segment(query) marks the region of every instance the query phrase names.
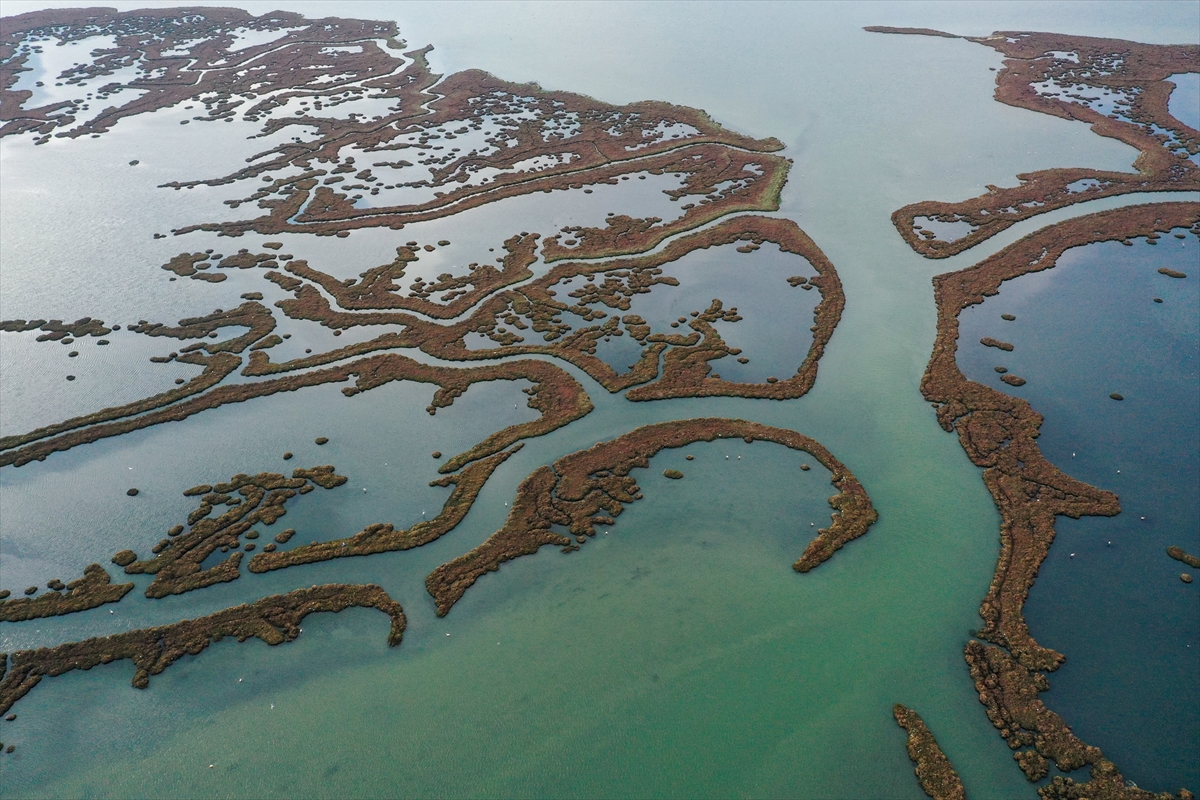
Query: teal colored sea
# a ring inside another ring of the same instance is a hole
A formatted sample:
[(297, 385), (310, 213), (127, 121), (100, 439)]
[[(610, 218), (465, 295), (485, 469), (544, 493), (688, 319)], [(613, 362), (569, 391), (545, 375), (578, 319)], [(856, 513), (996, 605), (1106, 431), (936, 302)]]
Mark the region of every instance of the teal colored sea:
[[(589, 392), (594, 412), (525, 446), (494, 472), (461, 526), (421, 549), (279, 570), (159, 601), (142, 597), (148, 576), (120, 603), (75, 615), (0, 626), (0, 652), (165, 624), (318, 583), (376, 582), (404, 607), (409, 625), (400, 648), (387, 648), (388, 617), (370, 608), (309, 616), (294, 643), (223, 640), (132, 689), (133, 666), (123, 661), (42, 681), (1, 724), (0, 797), (923, 797), (891, 706), (902, 702), (922, 715), (974, 798), (1036, 798), (985, 714), (962, 657), (998, 557), (1000, 515), (956, 437), (942, 430), (918, 388), (936, 332), (931, 277), (967, 267), (1049, 223), (1135, 203), (1200, 198), (1189, 192), (1097, 200), (1030, 219), (961, 255), (934, 261), (915, 255), (892, 227), (891, 212), (920, 199), (960, 200), (1056, 165), (1129, 171), (1137, 152), (1078, 123), (995, 102), (996, 51), (963, 40), (867, 34), (862, 25), (933, 27), (968, 34), (1043, 29), (1162, 43), (1196, 42), (1200, 11), (1191, 3), (699, 3), (409, 3), (317, 1), (282, 5), (314, 18), (395, 19), (410, 48), (430, 44), (437, 73), (475, 68), (620, 104), (652, 99), (700, 108), (734, 132), (780, 139), (793, 162), (778, 212), (808, 233), (839, 271), (847, 305), (807, 396), (786, 402), (724, 398), (631, 402), (557, 360)], [(1071, 250), (1056, 269), (1016, 281), (963, 318), (965, 344), (988, 334), (1017, 343), (1005, 365), (1029, 381), (1021, 391), (1045, 417), (1040, 446), (1068, 474), (1120, 494), (1123, 513), (1114, 519), (1065, 521), (1028, 604), (1033, 635), (1068, 655), (1044, 699), (1145, 789), (1196, 788), (1198, 604), (1164, 547), (1200, 550), (1196, 537), (1196, 240), (1164, 237), (1159, 245)], [(379, 521), (406, 527), (436, 514), (447, 496), (430, 453), (459, 454), (500, 428), (537, 418), (519, 381), (478, 384), (430, 417), (431, 385), (397, 381), (348, 398), (337, 383), (234, 404), (0, 471), (0, 583), (15, 590), (73, 577), (125, 547), (144, 553), (196, 506), (184, 488), (266, 470), (332, 463), (349, 483), (296, 498), (263, 537), (294, 527), (296, 544), (345, 536)], [(231, 247), (212, 232), (155, 240), (151, 234), (229, 216), (229, 186), (173, 193), (160, 184), (228, 173), (263, 148), (254, 123), (179, 126), (182, 108), (121, 120), (106, 135), (34, 145), (21, 136), (0, 139), (0, 318), (173, 322), (263, 293), (266, 306), (288, 295), (248, 269), (219, 284), (170, 280), (160, 266), (181, 250)], [(831, 476), (808, 455), (763, 442), (720, 441), (664, 451), (634, 473), (645, 496), (573, 554), (546, 547), (484, 577), (441, 619), (423, 583), (432, 569), (476, 547), (502, 525), (520, 482), (540, 466), (648, 423), (705, 416), (741, 418), (793, 429), (822, 443), (861, 480), (880, 516), (869, 532), (805, 575), (791, 566), (830, 516)], [(656, 287), (633, 312), (665, 322), (724, 298), (743, 318), (720, 329), (750, 360), (715, 367), (735, 381), (789, 375), (806, 357), (817, 293), (789, 286), (785, 277), (813, 274), (804, 260), (769, 247), (748, 255), (715, 248), (669, 265), (679, 287)], [(246, 235), (237, 248), (272, 240), (341, 280), (393, 259), (400, 240), (453, 241), (420, 263), (435, 276), (446, 263), (485, 259), (512, 232), (601, 224), (607, 213), (660, 214), (662, 185), (634, 179), (615, 187), (518, 197), (405, 228), (355, 230), (348, 238)], [(0, 336), (0, 433), (8, 435), (164, 390), (199, 370), (147, 361), (168, 349), (124, 329), (70, 359), (67, 347), (24, 334)], [(279, 359), (369, 338), (285, 319)], [(963, 347), (963, 370), (994, 386), (995, 350)], [(619, 367), (637, 352), (616, 337), (597, 353)], [(5, 0), (5, 15), (57, 5)], [(1166, 263), (1190, 275), (1175, 281), (1154, 271)], [(169, 3), (112, 1), (121, 10)], [(263, 14), (279, 3), (234, 3)]]

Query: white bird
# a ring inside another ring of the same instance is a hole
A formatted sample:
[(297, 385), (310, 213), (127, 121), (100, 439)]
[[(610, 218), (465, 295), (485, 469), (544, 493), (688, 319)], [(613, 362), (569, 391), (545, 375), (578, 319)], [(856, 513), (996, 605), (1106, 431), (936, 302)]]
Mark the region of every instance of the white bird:
[(1070, 556), (1070, 558), (1073, 558), (1075, 555), (1075, 553), (1071, 553)]
[(239, 684), (241, 682), (243, 682), (243, 680), (244, 679), (240, 678), (238, 680)]
[(365, 487), (362, 489), (363, 493), (367, 493), (367, 489)]
[(110, 614), (115, 614), (115, 611), (111, 610), (110, 609)]
[(271, 703), (270, 706), (271, 709), (273, 710), (275, 707), (274, 703)]
[(740, 455), (736, 458), (738, 458), (738, 460), (741, 460), (742, 458)]

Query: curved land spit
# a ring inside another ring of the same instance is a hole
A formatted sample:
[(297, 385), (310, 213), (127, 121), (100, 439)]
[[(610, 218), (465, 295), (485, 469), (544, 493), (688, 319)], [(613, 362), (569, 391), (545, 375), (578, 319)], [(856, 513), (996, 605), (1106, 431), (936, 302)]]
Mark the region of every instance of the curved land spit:
[[(435, 600), (439, 616), (444, 616), (478, 579), (516, 557), (532, 554), (546, 544), (556, 544), (571, 552), (596, 535), (595, 524), (611, 524), (627, 504), (643, 497), (630, 470), (649, 466), (649, 459), (661, 450), (722, 438), (768, 441), (810, 454), (832, 473), (831, 482), (840, 492), (828, 501), (835, 510), (831, 527), (821, 529), (794, 565), (796, 572), (807, 572), (832, 556), (844, 544), (864, 534), (878, 517), (864, 489), (850, 471), (816, 441), (793, 431), (736, 419), (707, 418), (676, 421), (644, 426), (622, 436), (562, 458), (535, 471), (521, 484), (505, 525), (476, 549), (436, 569), (426, 580), (426, 587)], [(571, 537), (553, 531), (552, 525), (567, 526)]]
[(1185, 227), (1200, 237), (1200, 203), (1168, 203), (1128, 207), (1077, 218), (1035, 232), (973, 267), (933, 278), (938, 314), (936, 343), (921, 386), (925, 398), (936, 405), (938, 421), (947, 432), (955, 432), (972, 463), (984, 468), (983, 477), (1001, 515), (1001, 551), (990, 589), (979, 610), (984, 623), (977, 635), (991, 645), (971, 641), (964, 652), (977, 688), (990, 719), (1015, 752), (1013, 756), (1032, 782), (1047, 776), (1049, 760), (1066, 773), (1090, 764), (1091, 780), (1083, 785), (1058, 775), (1040, 791), (1045, 798), (1149, 798), (1159, 796), (1128, 786), (1117, 769), (1097, 748), (1081, 742), (1059, 716), (1045, 708), (1037, 694), (1050, 688), (1044, 673), (1057, 669), (1065, 656), (1036, 643), (1023, 617), (1023, 604), (1055, 537), (1055, 516), (1116, 515), (1121, 510), (1116, 495), (1072, 479), (1044, 458), (1036, 442), (1042, 418), (1027, 402), (966, 379), (957, 365), (958, 317), (962, 310), (996, 294), (1004, 281), (1054, 267), (1061, 253), (1070, 248), (1101, 241), (1128, 241), (1131, 237), (1154, 236)]
[[(962, 38), (988, 46), (1007, 56), (997, 78), (996, 99), (1006, 104), (1089, 124), (1096, 134), (1118, 140), (1139, 150), (1133, 173), (1102, 171), (1083, 168), (1058, 168), (1016, 175), (1021, 184), (1013, 188), (989, 187), (986, 195), (957, 203), (926, 201), (904, 206), (891, 215), (897, 230), (915, 251), (928, 258), (944, 258), (963, 251), (1032, 216), (1097, 198), (1149, 191), (1200, 191), (1200, 167), (1188, 158), (1200, 152), (1200, 133), (1170, 115), (1167, 102), (1175, 85), (1166, 79), (1173, 74), (1200, 71), (1200, 45), (1149, 45), (1130, 41), (1048, 33), (1000, 31), (986, 37), (960, 37), (932, 30), (873, 26), (865, 29), (872, 32), (929, 35)], [(964, 235), (950, 240), (941, 239), (927, 222), (962, 224)]]
[[(272, 143), (227, 174), (172, 181), (161, 188), (184, 192), (198, 186), (233, 186), (227, 221), (192, 220), (171, 234), (205, 231), (228, 237), (293, 233), (346, 237), (357, 228), (393, 230), (395, 257), (344, 280), (310, 266), (299, 236), (218, 252), (191, 248), (164, 260), (159, 281), (201, 280), (217, 293), (230, 278), (257, 275), (274, 285), (242, 293), (240, 305), (165, 323), (143, 319), (120, 327), (97, 318), (2, 321), (0, 331), (70, 345), (81, 337), (156, 336), (167, 351), (150, 360), (196, 368), (168, 391), (0, 439), (0, 466), (20, 466), (86, 444), (261, 397), (337, 382), (348, 397), (397, 380), (430, 384), (432, 415), (481, 381), (522, 381), (537, 419), (507, 427), (439, 463), (435, 486), (452, 488), (438, 516), (403, 529), (382, 521), (344, 538), (289, 546), (295, 530), (268, 533), (294, 497), (347, 482), (331, 465), (235, 477), (185, 490), (199, 505), (167, 531), (111, 558), (125, 573), (153, 575), (145, 596), (159, 599), (239, 579), (296, 565), (420, 547), (450, 532), (465, 518), (487, 480), (527, 439), (557, 430), (594, 410), (585, 386), (545, 356), (572, 364), (605, 389), (636, 401), (709, 396), (787, 399), (807, 394), (846, 302), (837, 272), (816, 244), (792, 221), (738, 213), (775, 211), (791, 165), (777, 139), (755, 139), (724, 129), (700, 110), (653, 101), (616, 105), (469, 70), (445, 77), (430, 72), (426, 48), (405, 52), (394, 23), (214, 9), (128, 11), (99, 8), (32, 12), (0, 21), (0, 135), (49, 139), (105, 136), (120, 120), (160, 111), (184, 125), (242, 122)], [(522, 484), (507, 525), (476, 550), (435, 570), (426, 583), (443, 615), (480, 575), (550, 542), (573, 552), (641, 495), (629, 473), (662, 449), (725, 437), (767, 441), (809, 453), (832, 473), (834, 513), (793, 566), (804, 573), (868, 530), (878, 516), (854, 475), (818, 443), (795, 432), (737, 419), (697, 419), (651, 425), (541, 467)], [(0, 708), (6, 710), (43, 678), (126, 658), (134, 662), (137, 688), (181, 657), (226, 636), (280, 643), (294, 639), (306, 614), (355, 606), (377, 607), (392, 618), (390, 645), (400, 644), (404, 613), (379, 587), (329, 585), (278, 595), (193, 620), (18, 653), (0, 660)], [(659, 329), (634, 312), (637, 298), (681, 285), (666, 269), (681, 258), (708, 248), (728, 248), (730, 280), (755, 280), (744, 256), (770, 244), (805, 263), (777, 291), (821, 294), (815, 310), (785, 321), (813, 333), (792, 374), (752, 384), (723, 380), (712, 364), (742, 351), (726, 344), (718, 328), (749, 315), (716, 297)], [(626, 184), (660, 191), (678, 212), (642, 217), (609, 211), (602, 224), (504, 232), (483, 262), (457, 263), (431, 279), (420, 258), (447, 263), (449, 239), (424, 242), (398, 232), (408, 223), (437, 219), (533, 192), (591, 193)], [(18, 599), (0, 591), (0, 620), (17, 621), (82, 612), (122, 600), (133, 588), (94, 563), (69, 585), (56, 579)], [(55, 77), (58, 101), (33, 107), (35, 92), (13, 88), (46, 47), (109, 35), (113, 39)], [(281, 358), (295, 325), (316, 323), (336, 335), (374, 325), (380, 332), (368, 341)], [(625, 372), (596, 355), (602, 344), (627, 335), (640, 349)], [(233, 49), (245, 31), (276, 40)], [(403, 355), (417, 348), (432, 364)]]

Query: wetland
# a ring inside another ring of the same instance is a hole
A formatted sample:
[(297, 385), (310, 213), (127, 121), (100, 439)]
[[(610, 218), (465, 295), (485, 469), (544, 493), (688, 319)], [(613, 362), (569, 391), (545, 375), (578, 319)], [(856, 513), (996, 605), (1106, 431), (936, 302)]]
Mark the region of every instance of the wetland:
[[(1198, 137), (1182, 95), (1200, 64), (1190, 12), (1175, 5), (1154, 16), (1107, 6), (1084, 25), (1068, 7), (921, 10), (904, 4), (756, 7), (732, 21), (722, 3), (631, 7), (475, 4), (457, 21), (435, 5), (311, 3), (298, 10), (175, 7), (74, 9), (18, 0), (0, 29), (0, 165), (6, 174), (0, 310), (0, 708), (0, 795), (540, 796), (1191, 797), (1200, 647), (1194, 588), (1197, 458)], [(933, 91), (958, 113), (932, 119), (919, 97)]]

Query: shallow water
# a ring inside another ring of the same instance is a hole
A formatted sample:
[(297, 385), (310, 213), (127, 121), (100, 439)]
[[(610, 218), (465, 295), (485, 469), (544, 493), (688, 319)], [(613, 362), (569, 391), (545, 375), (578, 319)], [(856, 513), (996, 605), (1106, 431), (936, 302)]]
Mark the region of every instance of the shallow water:
[[(656, 98), (703, 108), (735, 131), (783, 139), (794, 163), (779, 214), (797, 221), (837, 266), (848, 301), (810, 395), (792, 403), (715, 399), (630, 404), (567, 367), (589, 390), (596, 412), (527, 446), (497, 470), (460, 528), (418, 551), (300, 567), (156, 602), (132, 594), (114, 609), (0, 628), (0, 651), (176, 620), (316, 582), (377, 581), (405, 606), (411, 626), (401, 649), (385, 649), (386, 619), (370, 609), (309, 618), (298, 641), (279, 648), (223, 643), (175, 665), (143, 692), (130, 689), (127, 663), (48, 680), (22, 701), (3, 739), (17, 742), (1, 791), (6, 795), (636, 795), (921, 797), (890, 704), (901, 701), (923, 714), (975, 798), (1033, 795), (978, 703), (960, 654), (995, 565), (998, 517), (975, 468), (937, 424), (917, 388), (934, 336), (931, 276), (968, 265), (1045, 223), (1084, 212), (1084, 206), (1030, 220), (957, 258), (929, 262), (912, 253), (891, 228), (889, 213), (910, 201), (969, 198), (1022, 172), (1061, 165), (1128, 170), (1136, 152), (1075, 123), (1001, 105), (990, 99), (998, 53), (963, 41), (864, 34), (861, 24), (920, 25), (976, 34), (998, 29), (1046, 29), (1172, 42), (1195, 36), (1191, 6), (1104, 6), (1101, 14), (1055, 5), (769, 4), (731, 15), (725, 5), (475, 5), (463, 6), (306, 3), (303, 12), (372, 18), (394, 14), (412, 46), (433, 42), (435, 69), (477, 68), (620, 102)], [(425, 484), (436, 475), (432, 449), (450, 453), (515, 420), (531, 418), (517, 386), (477, 386), (431, 420), (424, 412), (432, 387), (392, 383), (347, 400), (336, 385), (240, 404), (0, 472), (0, 543), (6, 586), (70, 576), (126, 545), (145, 549), (193, 506), (178, 493), (192, 484), (280, 466), (283, 449), (297, 452), (294, 464), (335, 463), (351, 484), (297, 499), (279, 524), (318, 538), (341, 537), (375, 521), (409, 524), (445, 494)], [(250, 146), (236, 143), (238, 124), (178, 126), (179, 109), (122, 122), (103, 137), (35, 147), (5, 140), (1, 316), (172, 320), (222, 307), (265, 283), (240, 271), (221, 285), (167, 280), (159, 265), (181, 250), (230, 245), (208, 234), (154, 241), (150, 235), (202, 219), (228, 219), (225, 190), (157, 191), (162, 181), (225, 174)], [(579, 553), (539, 552), (482, 579), (444, 620), (435, 618), (423, 577), (496, 531), (519, 481), (541, 464), (649, 422), (706, 415), (739, 416), (796, 429), (823, 443), (862, 480), (882, 518), (869, 533), (805, 576), (790, 570), (832, 492), (820, 470), (798, 472), (800, 454), (762, 443), (721, 442), (656, 457), (642, 480), (647, 496)], [(573, 220), (583, 198), (558, 192), (516, 199), (403, 231), (403, 239), (452, 240), (446, 259), (488, 248), (520, 229), (550, 233)], [(395, 256), (395, 232), (357, 231), (348, 240), (284, 238), (286, 251), (347, 278)], [(1041, 619), (1033, 629), (1071, 657), (1048, 697), (1067, 694), (1069, 669), (1089, 658)], [(1151, 775), (1158, 756), (1097, 740), (1130, 776)], [(628, 213), (622, 200), (632, 180), (588, 196), (598, 213)], [(739, 311), (780, 294), (815, 302), (817, 293), (764, 283)], [(148, 170), (120, 172), (121, 192), (108, 193), (110, 171), (136, 157)], [(923, 99), (932, 92), (960, 114), (931, 118)], [(152, 365), (117, 344), (130, 374)], [(131, 464), (144, 495), (125, 498)], [(197, 151), (186, 169), (169, 156), (182, 148)], [(660, 477), (669, 465), (686, 472), (677, 483)], [(1121, 198), (1087, 205), (1089, 210), (1135, 201)], [(43, 252), (61, 253), (48, 277)]]
[(1168, 80), (1175, 84), (1168, 101), (1168, 110), (1172, 116), (1195, 130), (1200, 130), (1200, 73), (1183, 73), (1169, 76)]

